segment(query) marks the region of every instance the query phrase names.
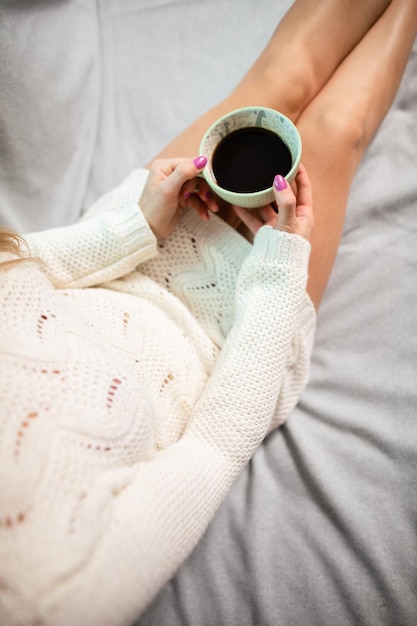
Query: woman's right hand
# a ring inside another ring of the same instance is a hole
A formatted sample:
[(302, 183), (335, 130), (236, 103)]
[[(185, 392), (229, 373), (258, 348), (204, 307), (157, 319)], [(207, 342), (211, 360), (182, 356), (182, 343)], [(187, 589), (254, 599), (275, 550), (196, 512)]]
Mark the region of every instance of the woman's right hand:
[(170, 235), (177, 223), (184, 209), (188, 207), (193, 209), (204, 220), (209, 219), (209, 211), (216, 212), (218, 208), (217, 201), (210, 191), (206, 181), (198, 176), (206, 165), (207, 159), (203, 156), (198, 156), (193, 159), (185, 158), (156, 159), (151, 166), (148, 179), (139, 202), (140, 207), (153, 232), (158, 239), (162, 239)]
[(233, 206), (236, 214), (254, 235), (263, 225), (268, 225), (285, 232), (301, 236), (309, 241), (314, 224), (311, 182), (304, 166), (300, 164), (295, 180), (296, 195), (283, 177), (279, 175), (275, 176), (273, 187), (278, 214), (271, 204), (260, 208), (257, 213), (241, 207)]

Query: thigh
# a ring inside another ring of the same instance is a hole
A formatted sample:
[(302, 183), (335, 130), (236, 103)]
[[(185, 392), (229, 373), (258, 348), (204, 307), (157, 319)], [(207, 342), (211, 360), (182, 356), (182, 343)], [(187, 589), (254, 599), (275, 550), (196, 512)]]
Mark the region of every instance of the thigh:
[(390, 0), (328, 0), (321, 2), (314, 0), (296, 0), (279, 23), (263, 51), (229, 95), (223, 100), (196, 120), (158, 154), (159, 158), (196, 155), (202, 138), (208, 127), (218, 118), (233, 109), (252, 105), (270, 107), (280, 111), (296, 122), (302, 111), (322, 88), (342, 61), (357, 44), (385, 10)]
[(414, 40), (417, 28), (417, 2), (413, 0), (393, 0), (389, 8), (339, 67), (325, 86), (301, 115), (297, 123), (303, 142), (303, 162), (312, 180), (315, 212), (315, 227), (313, 231), (308, 290), (314, 304), (318, 307), (328, 281), (337, 251), (343, 227), (346, 207), (351, 183), (356, 170), (370, 142), (389, 109), (398, 89)]

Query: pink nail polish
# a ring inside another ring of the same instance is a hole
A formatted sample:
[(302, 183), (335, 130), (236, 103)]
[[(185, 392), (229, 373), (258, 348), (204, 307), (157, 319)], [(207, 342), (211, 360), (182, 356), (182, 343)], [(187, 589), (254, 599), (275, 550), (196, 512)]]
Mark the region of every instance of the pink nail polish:
[(286, 179), (282, 176), (281, 175), (277, 175), (274, 179), (274, 185), (277, 190), (280, 191), (281, 191), (288, 187)]
[(204, 156), (198, 156), (192, 160), (197, 169), (203, 169), (205, 166), (207, 162), (207, 158)]

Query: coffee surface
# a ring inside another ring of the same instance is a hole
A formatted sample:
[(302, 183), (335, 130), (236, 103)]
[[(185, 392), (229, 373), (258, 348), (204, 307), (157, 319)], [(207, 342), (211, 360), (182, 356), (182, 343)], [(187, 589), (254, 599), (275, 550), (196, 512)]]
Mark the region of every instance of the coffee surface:
[(251, 193), (263, 190), (271, 187), (275, 176), (279, 174), (286, 176), (292, 167), (292, 161), (290, 152), (284, 141), (274, 133), (266, 129), (257, 127), (249, 127), (234, 131), (222, 139), (214, 151), (212, 161), (213, 173), (219, 186), (230, 191), (242, 193)]

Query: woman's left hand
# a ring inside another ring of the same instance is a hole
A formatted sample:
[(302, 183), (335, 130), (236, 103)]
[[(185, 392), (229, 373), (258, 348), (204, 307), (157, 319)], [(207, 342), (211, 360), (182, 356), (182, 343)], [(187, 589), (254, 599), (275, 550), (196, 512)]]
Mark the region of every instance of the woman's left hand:
[(282, 176), (276, 176), (273, 185), (275, 200), (278, 212), (270, 205), (262, 206), (257, 213), (240, 207), (234, 206), (236, 214), (254, 235), (263, 225), (268, 225), (282, 231), (300, 236), (310, 241), (312, 231), (314, 224), (312, 189), (310, 181), (305, 167), (300, 164), (295, 180), (295, 193)]
[(203, 220), (207, 220), (209, 216), (209, 211), (217, 212), (218, 208), (217, 202), (211, 193), (206, 181), (198, 175), (206, 165), (207, 159), (201, 155), (193, 159), (189, 158), (161, 159), (155, 160), (151, 165), (148, 179), (139, 202), (140, 208), (158, 240), (166, 238), (172, 231), (176, 225), (183, 210), (187, 207), (191, 208), (197, 212)]

